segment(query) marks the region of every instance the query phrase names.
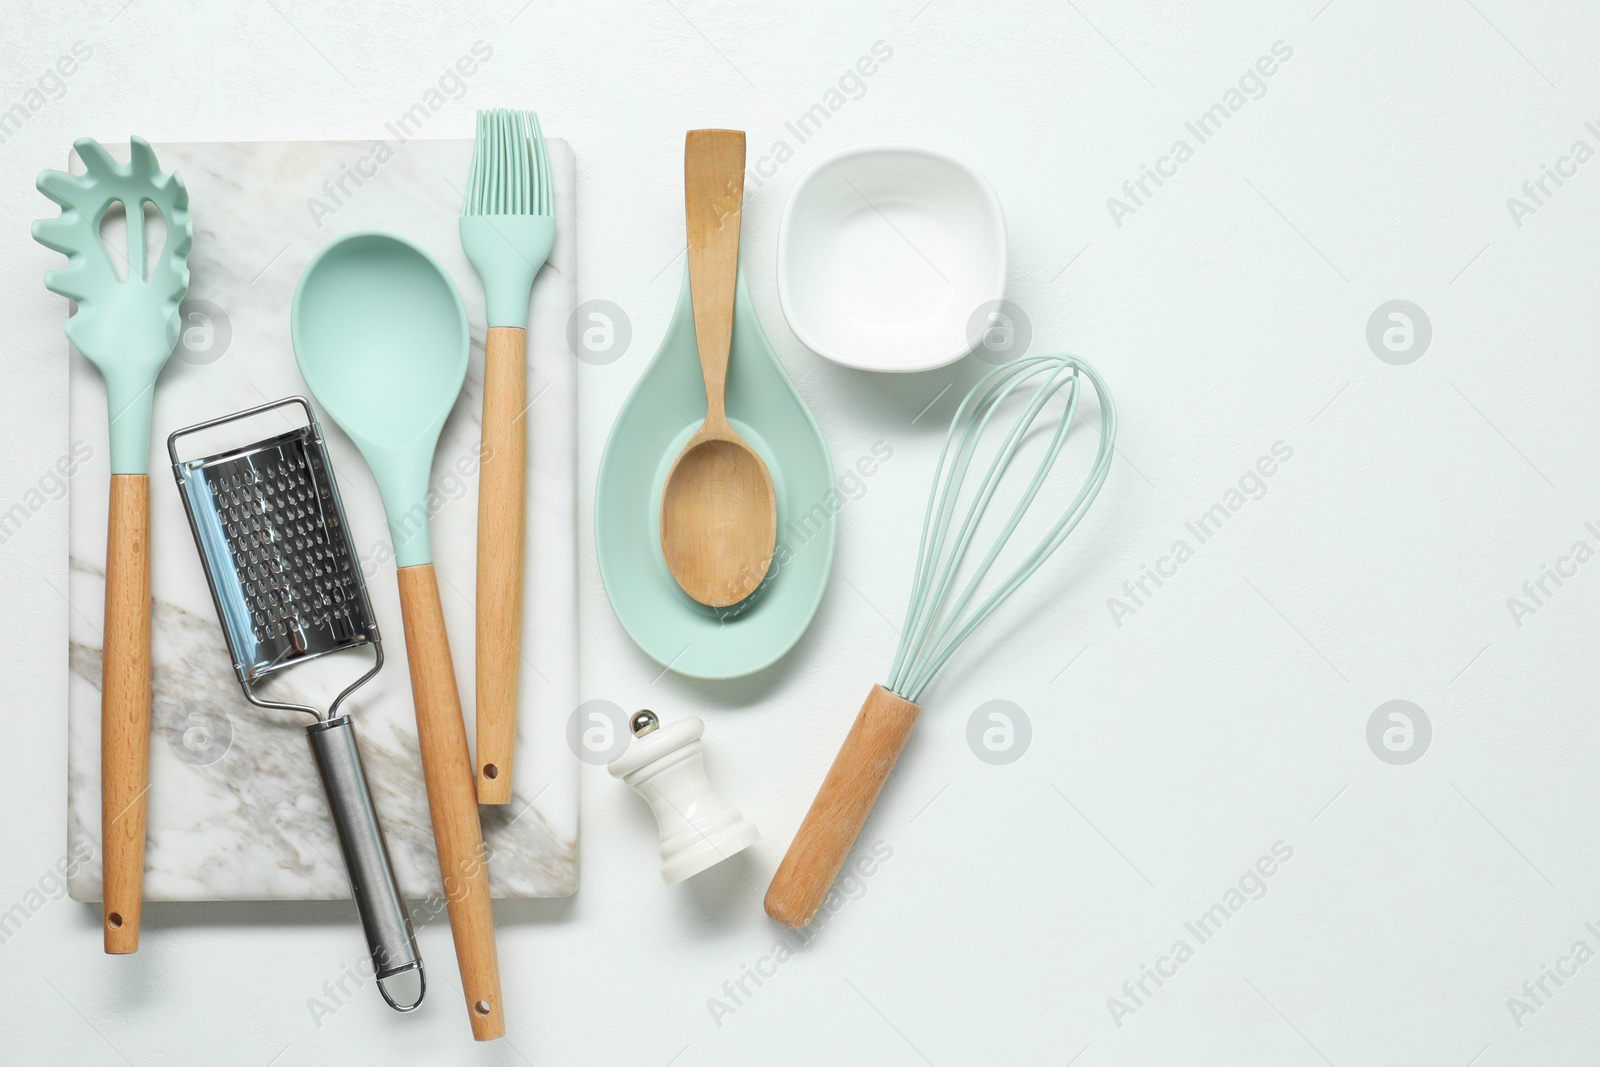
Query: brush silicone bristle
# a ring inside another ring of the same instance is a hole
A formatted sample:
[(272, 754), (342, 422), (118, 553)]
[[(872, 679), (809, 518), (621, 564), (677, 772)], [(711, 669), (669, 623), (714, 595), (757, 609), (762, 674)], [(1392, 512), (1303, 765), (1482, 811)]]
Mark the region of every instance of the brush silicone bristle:
[(478, 111), (476, 140), (463, 209), (464, 215), (553, 215), (554, 203), (547, 157), (538, 117), (534, 112), (504, 109)]

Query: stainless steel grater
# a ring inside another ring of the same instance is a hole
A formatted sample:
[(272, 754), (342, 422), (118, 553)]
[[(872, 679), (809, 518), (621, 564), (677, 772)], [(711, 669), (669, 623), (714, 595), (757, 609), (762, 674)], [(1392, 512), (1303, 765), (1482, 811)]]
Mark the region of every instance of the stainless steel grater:
[[(323, 783), (372, 958), (379, 991), (393, 1009), (409, 1012), (420, 1004), (426, 988), (423, 967), (395, 879), (363, 769), (350, 716), (336, 714), (342, 702), (383, 667), (381, 641), (321, 431), (305, 398), (290, 397), (179, 430), (167, 438), (170, 459), (240, 684), (248, 700), (264, 708), (302, 712), (313, 716), (306, 733)], [(373, 652), (373, 665), (341, 692), (324, 715), (314, 707), (266, 699), (254, 687), (278, 671), (327, 654), (365, 648)], [(200, 458), (180, 460), (177, 443), (185, 437), (296, 404), (304, 411), (306, 424), (274, 437)], [(420, 985), (414, 1003), (398, 1003), (383, 982), (416, 970)]]

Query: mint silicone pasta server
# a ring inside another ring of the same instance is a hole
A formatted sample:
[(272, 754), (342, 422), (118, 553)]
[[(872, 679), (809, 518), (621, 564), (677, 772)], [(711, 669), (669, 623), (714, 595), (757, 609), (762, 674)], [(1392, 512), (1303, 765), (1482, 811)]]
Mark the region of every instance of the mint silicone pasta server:
[[(163, 173), (148, 142), (133, 136), (127, 163), (119, 163), (91, 138), (79, 139), (74, 146), (86, 169), (82, 176), (48, 169), (38, 177), (37, 189), (63, 208), (59, 217), (34, 222), (33, 239), (68, 256), (68, 266), (46, 273), (45, 286), (77, 305), (64, 330), (69, 340), (100, 371), (107, 393), (111, 468), (102, 659), (102, 825), (104, 946), (107, 953), (132, 953), (139, 946), (149, 765), (151, 683), (149, 455), (153, 391), (180, 333), (179, 306), (190, 283), (187, 261), (193, 238), (187, 191), (179, 175)], [(119, 204), (126, 217), (127, 249), (125, 257), (102, 240), (101, 224)], [(146, 255), (146, 205), (159, 214), (166, 228), (162, 248)], [(111, 256), (125, 259), (120, 271)]]

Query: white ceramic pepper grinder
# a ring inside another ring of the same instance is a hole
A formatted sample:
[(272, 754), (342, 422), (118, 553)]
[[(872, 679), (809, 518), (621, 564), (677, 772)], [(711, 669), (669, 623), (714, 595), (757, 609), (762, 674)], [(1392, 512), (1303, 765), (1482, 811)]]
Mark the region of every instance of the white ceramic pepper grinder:
[(663, 727), (654, 713), (643, 709), (632, 716), (629, 727), (634, 737), (625, 753), (607, 766), (611, 775), (624, 780), (648, 802), (658, 822), (661, 842), (662, 877), (671, 886), (707, 869), (755, 843), (761, 837), (757, 828), (714, 791), (704, 769), (702, 743), (704, 722), (695, 716)]

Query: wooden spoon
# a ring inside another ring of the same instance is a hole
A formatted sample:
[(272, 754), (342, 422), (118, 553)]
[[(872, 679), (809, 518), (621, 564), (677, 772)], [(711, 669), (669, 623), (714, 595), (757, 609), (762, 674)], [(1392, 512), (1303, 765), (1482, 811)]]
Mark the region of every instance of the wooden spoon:
[(736, 286), (745, 158), (745, 135), (742, 131), (692, 130), (686, 135), (685, 182), (689, 273), (696, 337), (707, 400), (705, 422), (679, 453), (665, 483), (661, 516), (661, 546), (673, 578), (691, 598), (710, 607), (726, 607), (746, 599), (766, 576), (776, 544), (775, 490), (765, 463), (731, 427), (725, 413), (725, 387), (730, 351)]

